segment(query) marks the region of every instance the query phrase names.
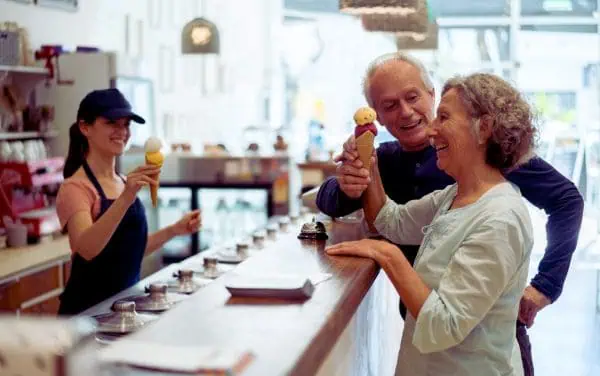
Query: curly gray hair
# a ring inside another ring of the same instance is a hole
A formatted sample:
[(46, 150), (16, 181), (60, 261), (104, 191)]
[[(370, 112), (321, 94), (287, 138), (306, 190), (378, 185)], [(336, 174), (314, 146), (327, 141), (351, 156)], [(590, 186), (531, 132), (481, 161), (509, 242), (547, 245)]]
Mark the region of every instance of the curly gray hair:
[(537, 130), (534, 124), (535, 115), (530, 105), (523, 97), (520, 92), (503, 79), (492, 74), (482, 73), (477, 73), (466, 76), (459, 76), (449, 79), (445, 84), (442, 90), (442, 96), (451, 89), (456, 89), (463, 103), (473, 118), (474, 133), (479, 139), (479, 120), (485, 115), (489, 115), (493, 121), (491, 135), (487, 141), (486, 162), (492, 166), (504, 170), (511, 170), (528, 161), (533, 155), (536, 140)]

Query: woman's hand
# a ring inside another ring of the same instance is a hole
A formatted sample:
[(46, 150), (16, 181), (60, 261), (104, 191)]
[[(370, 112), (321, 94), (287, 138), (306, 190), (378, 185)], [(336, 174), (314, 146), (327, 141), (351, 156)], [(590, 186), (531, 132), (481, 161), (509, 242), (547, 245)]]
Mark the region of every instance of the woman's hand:
[(370, 258), (378, 262), (381, 260), (387, 247), (391, 246), (391, 244), (385, 241), (370, 239), (363, 239), (358, 241), (352, 241), (339, 243), (335, 245), (330, 246), (325, 249), (326, 253), (333, 256), (354, 256)]
[(197, 232), (201, 227), (202, 222), (200, 212), (199, 210), (196, 210), (186, 214), (177, 222), (171, 226), (172, 235), (177, 236), (189, 234)]
[(160, 172), (160, 167), (151, 165), (145, 165), (137, 168), (128, 174), (126, 180), (125, 188), (122, 195), (128, 199), (133, 202), (135, 199), (140, 189), (146, 186), (153, 185), (158, 185), (158, 181), (157, 177)]

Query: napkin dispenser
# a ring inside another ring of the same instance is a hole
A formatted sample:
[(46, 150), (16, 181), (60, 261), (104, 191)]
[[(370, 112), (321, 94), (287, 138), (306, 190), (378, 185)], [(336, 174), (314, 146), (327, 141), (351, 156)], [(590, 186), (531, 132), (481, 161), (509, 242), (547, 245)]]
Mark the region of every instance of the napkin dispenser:
[(66, 376), (88, 374), (94, 374), (98, 363), (92, 355), (91, 346), (97, 346), (94, 339), (96, 328), (95, 322), (89, 318), (83, 317), (63, 318), (36, 316), (28, 316), (0, 315), (0, 369), (1, 375), (54, 376)]

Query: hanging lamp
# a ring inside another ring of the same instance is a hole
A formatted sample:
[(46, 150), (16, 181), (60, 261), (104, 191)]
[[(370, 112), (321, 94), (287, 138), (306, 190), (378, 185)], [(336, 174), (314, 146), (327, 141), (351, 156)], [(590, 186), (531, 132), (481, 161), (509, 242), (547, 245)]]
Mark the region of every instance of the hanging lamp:
[[(181, 42), (181, 46), (182, 54), (219, 54), (220, 50), (220, 41), (218, 29), (214, 23), (203, 17), (197, 17), (185, 25), (182, 31)], [(205, 5), (203, 0), (200, 6), (201, 10), (201, 14), (205, 14)], [(198, 10), (195, 10), (194, 15), (196, 15)]]
[(408, 33), (426, 33), (429, 25), (429, 19), (427, 5), (425, 1), (420, 1), (419, 7), (412, 13), (406, 15), (389, 13), (385, 14), (366, 14), (361, 16), (362, 23), (363, 27), (366, 31), (379, 32)]
[(220, 43), (218, 30), (215, 24), (205, 18), (199, 17), (187, 23), (183, 29), (181, 39), (181, 46), (182, 54), (218, 54), (220, 51)]
[(340, 0), (339, 4), (339, 8), (341, 12), (354, 15), (377, 14), (391, 14), (406, 15), (415, 13), (419, 6), (424, 0)]
[(396, 46), (398, 50), (436, 50), (438, 47), (438, 36), (439, 28), (436, 22), (434, 22), (429, 24), (427, 32), (423, 34), (419, 33), (414, 34), (402, 33), (396, 34)]
[(421, 8), (417, 12), (406, 15), (392, 14), (366, 14), (361, 16), (363, 28), (367, 31), (376, 31), (392, 33), (426, 33), (429, 26), (429, 19), (427, 16), (427, 9)]

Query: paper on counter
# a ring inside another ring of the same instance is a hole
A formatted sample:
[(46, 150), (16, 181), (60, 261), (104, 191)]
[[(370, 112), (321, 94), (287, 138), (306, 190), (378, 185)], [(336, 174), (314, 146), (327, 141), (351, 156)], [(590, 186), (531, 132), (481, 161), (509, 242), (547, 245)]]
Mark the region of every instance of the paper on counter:
[(332, 273), (320, 273), (308, 274), (286, 273), (260, 273), (262, 274), (247, 272), (235, 272), (230, 275), (233, 277), (247, 277), (265, 279), (265, 280), (271, 278), (275, 280), (279, 279), (300, 280), (304, 280), (309, 279), (312, 285), (316, 285), (329, 279), (332, 277)]
[(99, 360), (106, 363), (113, 363), (158, 370), (185, 373), (222, 372), (227, 374), (239, 372), (251, 362), (252, 356), (249, 352), (205, 346), (175, 346), (129, 339), (122, 339), (113, 343), (100, 351)]

